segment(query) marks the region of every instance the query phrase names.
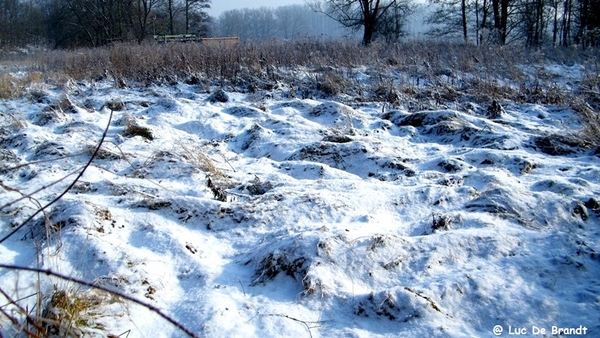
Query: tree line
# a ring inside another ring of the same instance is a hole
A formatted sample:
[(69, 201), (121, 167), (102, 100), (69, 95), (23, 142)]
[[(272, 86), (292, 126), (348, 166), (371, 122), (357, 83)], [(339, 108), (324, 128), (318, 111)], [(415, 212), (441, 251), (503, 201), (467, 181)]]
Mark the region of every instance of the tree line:
[[(452, 38), (462, 39), (466, 43), (487, 44), (491, 43), (502, 45), (510, 43), (521, 43), (527, 46), (540, 46), (546, 44), (569, 46), (575, 44), (583, 46), (600, 46), (600, 0), (427, 0), (433, 10), (424, 22), (430, 26), (429, 35), (433, 37)], [(387, 40), (396, 40), (402, 35), (403, 19), (411, 12), (412, 6), (411, 0), (315, 0), (310, 3), (314, 10), (324, 13), (348, 27), (363, 29), (363, 44), (367, 45), (378, 36), (383, 37)]]
[(11, 0), (0, 0), (0, 46), (22, 46), (28, 44), (45, 44), (53, 48), (65, 48), (83, 46), (100, 46), (117, 41), (142, 41), (154, 34), (191, 34), (208, 35), (211, 19), (206, 11), (210, 5), (210, 0)]
[[(298, 5), (273, 8), (227, 10), (214, 19), (206, 13), (212, 0), (0, 0), (0, 46), (22, 46), (28, 44), (44, 45), (53, 48), (66, 48), (82, 46), (101, 46), (117, 41), (144, 41), (153, 35), (172, 34), (195, 34), (199, 36), (239, 36), (242, 40), (297, 39), (319, 36), (340, 37), (360, 33), (365, 46), (374, 41), (396, 42), (404, 37), (408, 16), (414, 12), (416, 0), (312, 0), (305, 6)], [(429, 26), (428, 36), (456, 40), (474, 44), (522, 44), (527, 46), (560, 45), (600, 46), (600, 0), (427, 0), (430, 12), (424, 23)]]
[(268, 7), (236, 9), (223, 12), (214, 22), (213, 29), (213, 34), (220, 36), (237, 36), (243, 41), (261, 41), (273, 39), (289, 40), (296, 39), (303, 39), (315, 37), (338, 38), (353, 36), (352, 32), (348, 31), (339, 23), (314, 11), (306, 5), (288, 5), (272, 8)]
[(583, 47), (592, 46), (600, 46), (600, 0), (429, 0), (431, 4), (436, 5), (436, 10), (429, 16), (427, 23), (435, 25), (430, 34), (440, 37), (454, 36), (466, 42), (479, 44), (494, 43), (500, 44), (515, 43), (521, 43), (527, 46), (539, 46), (543, 45), (564, 46), (579, 45)]

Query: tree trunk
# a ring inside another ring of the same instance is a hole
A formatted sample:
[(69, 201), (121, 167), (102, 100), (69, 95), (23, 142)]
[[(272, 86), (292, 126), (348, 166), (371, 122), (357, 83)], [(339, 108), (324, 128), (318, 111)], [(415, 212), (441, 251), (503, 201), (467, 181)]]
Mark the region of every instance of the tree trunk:
[(370, 45), (372, 41), (375, 29), (375, 25), (374, 24), (365, 22), (364, 27), (362, 44), (366, 46)]
[[(482, 31), (485, 32), (485, 27), (486, 29), (488, 15), (487, 0), (483, 0), (483, 4), (482, 9), (483, 10), (482, 17), (481, 26), (480, 26)], [(480, 40), (481, 38), (481, 43), (483, 43), (483, 35), (481, 35)]]
[(501, 6), (500, 34), (501, 39), (500, 43), (503, 45), (507, 44), (506, 43), (507, 35), (508, 11), (508, 7), (510, 0), (501, 0), (500, 4)]
[(469, 43), (468, 42), (467, 27), (467, 17), (466, 4), (466, 0), (461, 0), (461, 5), (462, 23), (463, 35), (465, 44)]
[(190, 0), (185, 0), (185, 33), (186, 35), (189, 34), (189, 18), (190, 4)]
[(556, 0), (554, 0), (553, 3), (554, 16), (553, 25), (553, 45), (555, 48), (557, 44), (558, 24), (558, 1)]
[(537, 45), (542, 45), (544, 38), (544, 33), (546, 26), (546, 19), (544, 15), (545, 4), (542, 0), (538, 0), (537, 5), (537, 24), (536, 39)]
[(168, 8), (169, 24), (169, 31), (171, 35), (175, 34), (174, 29), (174, 4), (174, 0), (168, 0), (167, 4)]
[(476, 43), (479, 47), (480, 43), (480, 30), (479, 11), (479, 5), (478, 0), (475, 0), (475, 11), (476, 23), (475, 27), (476, 31)]
[(564, 4), (562, 28), (562, 45), (565, 46), (569, 46), (570, 42), (571, 19), (571, 0), (565, 0)]
[(495, 42), (500, 43), (501, 43), (501, 27), (500, 10), (500, 6), (499, 1), (501, 0), (492, 0), (492, 4), (494, 17), (494, 28), (497, 41)]
[(587, 45), (587, 38), (588, 18), (589, 14), (588, 13), (588, 7), (589, 9), (588, 0), (580, 0), (579, 20), (580, 26), (576, 38), (578, 41), (576, 42), (581, 44), (583, 49), (585, 49)]
[(374, 6), (371, 6), (373, 2), (372, 0), (360, 0), (361, 10), (363, 14), (364, 25), (363, 38), (363, 45), (367, 46), (371, 44), (376, 27), (377, 21), (377, 17), (379, 9), (379, 0), (376, 0)]

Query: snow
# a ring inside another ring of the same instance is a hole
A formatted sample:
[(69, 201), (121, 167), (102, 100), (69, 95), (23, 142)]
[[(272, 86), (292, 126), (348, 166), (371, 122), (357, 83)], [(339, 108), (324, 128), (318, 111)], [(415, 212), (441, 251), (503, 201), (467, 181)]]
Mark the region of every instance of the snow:
[[(2, 238), (38, 208), (63, 191), (90, 157), (109, 119), (108, 102), (123, 102), (126, 108), (115, 112), (102, 149), (76, 185), (46, 212), (54, 227), (48, 229), (40, 216), (0, 245), (1, 263), (53, 270), (108, 287), (151, 304), (201, 337), (331, 337), (492, 337), (494, 326), (501, 325), (506, 336), (510, 329), (565, 327), (586, 326), (590, 336), (600, 335), (599, 233), (600, 159), (587, 150), (567, 146), (565, 155), (544, 153), (535, 138), (556, 135), (575, 135), (581, 127), (572, 110), (560, 106), (504, 102), (500, 119), (488, 119), (475, 102), (470, 110), (452, 109), (419, 111), (391, 110), (376, 102), (354, 103), (323, 99), (287, 99), (282, 88), (260, 102), (243, 93), (228, 92), (229, 102), (209, 102), (198, 87), (185, 85), (116, 89), (109, 83), (83, 83), (37, 89), (44, 94), (44, 100), (15, 99), (2, 102), (1, 184), (36, 197), (9, 204), (20, 196), (19, 192), (2, 190), (0, 232)], [(127, 333), (129, 337), (179, 337), (185, 334), (142, 306), (116, 300), (98, 305), (100, 328), (87, 328), (88, 336)], [(37, 274), (2, 269), (0, 287), (16, 298), (35, 293)], [(139, 126), (150, 128), (154, 139), (125, 135), (124, 114), (131, 114)], [(78, 286), (45, 276), (40, 287), (46, 303), (55, 286), (72, 289)], [(578, 66), (548, 67), (553, 77), (578, 73)], [(219, 201), (206, 183), (208, 177), (227, 197)], [(57, 109), (67, 96), (75, 109)], [(22, 127), (16, 126), (10, 116), (22, 116)], [(0, 329), (10, 333), (10, 323), (2, 321)], [(22, 305), (35, 306), (34, 298), (22, 300)]]

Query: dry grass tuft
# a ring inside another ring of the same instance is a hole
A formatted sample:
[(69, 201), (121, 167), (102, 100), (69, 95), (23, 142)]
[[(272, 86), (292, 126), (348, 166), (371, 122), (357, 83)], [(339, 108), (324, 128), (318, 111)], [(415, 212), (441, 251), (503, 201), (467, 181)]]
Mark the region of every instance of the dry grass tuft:
[(8, 99), (22, 96), (24, 90), (22, 85), (21, 80), (9, 74), (0, 74), (0, 99)]
[(219, 180), (222, 180), (228, 178), (226, 174), (216, 166), (214, 162), (206, 153), (201, 147), (194, 145), (187, 145), (182, 142), (179, 142), (178, 145), (183, 151), (183, 158), (194, 166), (194, 167), (210, 176)]
[(44, 81), (44, 74), (38, 71), (28, 71), (22, 76), (9, 73), (0, 73), (0, 99), (6, 99), (22, 97), (27, 94), (30, 87), (42, 84)]
[(105, 316), (101, 308), (120, 301), (119, 298), (97, 290), (83, 291), (79, 289), (59, 290), (55, 286), (48, 297), (49, 299), (44, 306), (44, 298), (46, 298), (40, 290), (35, 294), (36, 298), (35, 311), (29, 311), (27, 306), (19, 305), (20, 300), (15, 300), (2, 290), (0, 292), (9, 302), (0, 308), (0, 313), (10, 321), (10, 325), (2, 323), (3, 332), (7, 333), (12, 329), (18, 337), (20, 332), (25, 337), (33, 338), (48, 337), (71, 337), (106, 336), (105, 327), (99, 320)]
[(573, 110), (577, 113), (583, 125), (583, 128), (579, 135), (579, 137), (586, 148), (600, 147), (600, 113), (596, 112), (583, 98), (576, 98), (570, 105)]
[(138, 122), (136, 118), (130, 114), (126, 113), (122, 118), (122, 122), (125, 127), (124, 132), (124, 136), (129, 137), (140, 136), (148, 140), (152, 141), (154, 138), (152, 131), (147, 127), (142, 126), (138, 124)]
[(348, 89), (348, 81), (345, 77), (340, 74), (333, 72), (329, 71), (324, 73), (323, 75), (317, 77), (315, 81), (317, 90), (323, 93), (327, 96), (336, 96), (340, 94), (346, 93)]
[(23, 129), (27, 127), (28, 123), (26, 119), (20, 111), (15, 112), (17, 113), (11, 112), (4, 112), (0, 113), (0, 126), (9, 130), (19, 130)]
[(211, 191), (215, 199), (224, 202), (230, 201), (226, 190), (232, 187), (233, 183), (228, 175), (227, 175), (220, 169), (216, 166), (214, 161), (207, 155), (205, 151), (198, 146), (192, 145), (186, 145), (182, 142), (179, 142), (179, 146), (183, 151), (183, 158), (200, 171), (205, 173), (207, 181), (207, 186)]
[(72, 290), (68, 291), (62, 290), (55, 290), (43, 311), (40, 320), (45, 328), (47, 334), (61, 336), (72, 336), (76, 337), (85, 335), (86, 331), (102, 329), (101, 325), (94, 323), (100, 315), (93, 310), (99, 307), (106, 302), (106, 299), (95, 292), (85, 292)]

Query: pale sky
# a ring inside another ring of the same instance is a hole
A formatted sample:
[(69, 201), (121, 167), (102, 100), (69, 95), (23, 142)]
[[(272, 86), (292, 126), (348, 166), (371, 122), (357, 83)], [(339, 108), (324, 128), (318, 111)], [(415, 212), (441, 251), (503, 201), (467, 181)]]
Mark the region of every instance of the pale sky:
[(306, 2), (303, 0), (253, 0), (249, 1), (237, 0), (211, 0), (211, 7), (208, 13), (212, 16), (216, 17), (222, 12), (228, 10), (235, 9), (248, 8), (271, 7), (276, 7), (295, 4), (303, 4)]

